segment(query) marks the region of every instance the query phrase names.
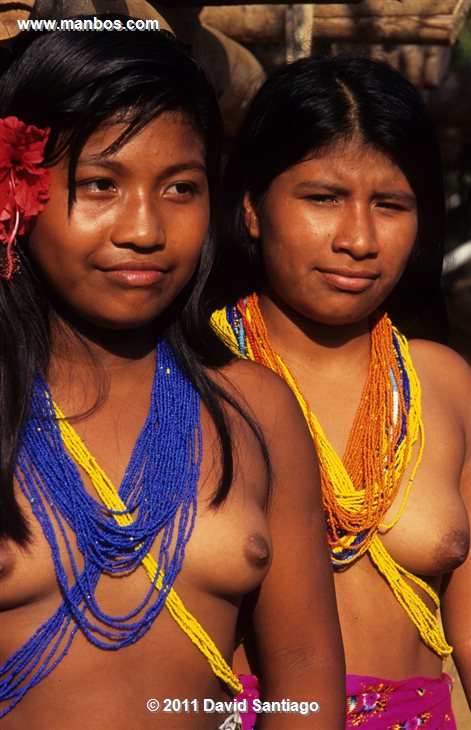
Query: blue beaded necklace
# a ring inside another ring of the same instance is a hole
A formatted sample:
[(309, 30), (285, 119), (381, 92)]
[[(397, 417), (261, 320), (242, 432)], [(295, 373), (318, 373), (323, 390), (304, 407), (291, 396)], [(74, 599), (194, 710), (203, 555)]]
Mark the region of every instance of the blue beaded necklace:
[[(202, 452), (199, 395), (178, 366), (168, 345), (163, 342), (158, 345), (156, 372), (153, 384), (149, 414), (135, 445), (119, 491), (120, 497), (134, 520), (132, 524), (119, 525), (113, 517), (120, 512), (106, 508), (87, 492), (77, 466), (65, 451), (49, 388), (39, 372), (35, 378), (31, 404), (31, 416), (21, 435), (18, 451), (16, 477), (49, 543), (63, 602), (58, 609), (0, 669), (0, 701), (9, 701), (8, 707), (0, 712), (0, 719), (15, 706), (30, 688), (49, 675), (66, 654), (79, 627), (92, 644), (106, 650), (116, 650), (136, 642), (146, 633), (160, 612), (182, 566), (186, 546), (192, 532), (196, 515), (196, 500)], [(124, 575), (139, 566), (158, 534), (162, 535), (155, 580), (162, 570), (164, 576), (162, 588), (156, 592), (154, 581), (144, 599), (129, 613), (117, 617), (103, 612), (95, 597), (95, 590), (101, 574)], [(66, 528), (73, 530), (84, 567), (78, 567)], [(74, 579), (69, 581), (61, 554), (60, 540), (65, 548)], [(171, 547), (175, 531), (175, 545)]]

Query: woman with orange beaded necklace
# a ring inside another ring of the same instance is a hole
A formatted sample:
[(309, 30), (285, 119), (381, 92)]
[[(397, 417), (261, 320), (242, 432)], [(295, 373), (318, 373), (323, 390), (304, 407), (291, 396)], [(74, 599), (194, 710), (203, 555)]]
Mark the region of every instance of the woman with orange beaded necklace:
[[(212, 323), (235, 354), (267, 365), (290, 384), (306, 417), (320, 461), (326, 523), (347, 660), (347, 726), (379, 730), (386, 728), (456, 728), (450, 704), (450, 678), (442, 672), (442, 661), (452, 650), (465, 689), (471, 698), (471, 637), (468, 607), (471, 601), (471, 562), (467, 557), (469, 543), (471, 407), (469, 367), (454, 353), (437, 343), (413, 338), (409, 344), (401, 332), (439, 340), (444, 331), (439, 284), (444, 223), (443, 190), (438, 146), (428, 112), (415, 89), (390, 67), (365, 59), (305, 59), (278, 71), (259, 91), (242, 125), (227, 167), (220, 242), (225, 255), (219, 276), (220, 293)], [(440, 599), (444, 630), (436, 617)]]

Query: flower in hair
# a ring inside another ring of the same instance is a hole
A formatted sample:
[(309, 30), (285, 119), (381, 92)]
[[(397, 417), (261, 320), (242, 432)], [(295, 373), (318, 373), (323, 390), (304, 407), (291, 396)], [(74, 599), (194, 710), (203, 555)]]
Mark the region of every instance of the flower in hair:
[(0, 267), (0, 278), (10, 279), (15, 269), (15, 257), (13, 249), (17, 236), (25, 234), (32, 219), (42, 211), (47, 200), (51, 176), (50, 172), (41, 166), (44, 158), (44, 150), (49, 134), (49, 129), (40, 129), (33, 125), (27, 125), (15, 117), (11, 116), (0, 120), (0, 240), (7, 248)]

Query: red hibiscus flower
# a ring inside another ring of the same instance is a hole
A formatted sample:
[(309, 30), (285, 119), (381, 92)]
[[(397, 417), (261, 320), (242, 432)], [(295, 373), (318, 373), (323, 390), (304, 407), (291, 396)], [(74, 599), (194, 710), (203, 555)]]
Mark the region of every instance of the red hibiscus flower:
[(25, 233), (31, 220), (42, 211), (47, 200), (51, 176), (49, 171), (40, 166), (43, 161), (49, 130), (43, 130), (31, 125), (26, 125), (15, 117), (0, 118), (0, 241), (6, 245), (6, 254), (0, 268), (0, 278), (11, 279), (15, 266), (15, 259), (12, 248), (16, 241), (17, 236)]

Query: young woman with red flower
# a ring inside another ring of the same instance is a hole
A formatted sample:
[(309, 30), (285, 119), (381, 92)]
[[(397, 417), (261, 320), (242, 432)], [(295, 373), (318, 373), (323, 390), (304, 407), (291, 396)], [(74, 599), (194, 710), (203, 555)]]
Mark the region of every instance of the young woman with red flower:
[[(217, 190), (218, 117), (214, 98), (200, 67), (171, 37), (149, 33), (52, 33), (36, 39), (0, 80), (0, 199), (1, 203), (0, 364), (1, 541), (0, 546), (0, 712), (8, 728), (119, 729), (158, 727), (189, 729), (250, 727), (231, 700), (248, 690), (230, 670), (238, 617), (244, 599), (251, 601), (253, 633), (265, 699), (318, 702), (321, 712), (259, 715), (259, 727), (342, 728), (344, 723), (342, 650), (327, 552), (315, 458), (303, 419), (286, 385), (263, 369), (231, 359), (200, 314), (200, 296), (214, 257), (208, 196)], [(282, 422), (290, 434), (289, 443), (277, 426)], [(204, 698), (215, 711), (204, 713)]]

